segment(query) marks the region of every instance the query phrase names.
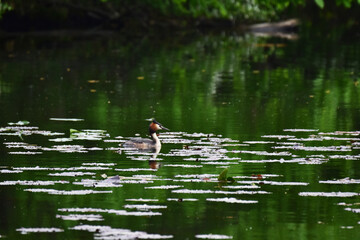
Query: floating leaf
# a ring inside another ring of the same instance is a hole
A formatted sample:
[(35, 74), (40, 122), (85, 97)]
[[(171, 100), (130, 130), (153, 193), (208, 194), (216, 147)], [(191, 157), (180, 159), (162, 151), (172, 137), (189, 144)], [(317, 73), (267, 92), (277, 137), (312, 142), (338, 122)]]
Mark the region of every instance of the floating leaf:
[(21, 234), (36, 233), (51, 233), (60, 232), (64, 232), (64, 230), (62, 229), (51, 227), (53, 228), (27, 228), (21, 227), (23, 228), (19, 228), (15, 230), (21, 232)]
[(54, 195), (80, 195), (97, 194), (108, 193), (112, 193), (112, 191), (103, 191), (85, 190), (71, 190), (67, 191), (65, 190), (47, 189), (34, 188), (32, 189), (24, 189), (24, 191), (39, 193), (39, 192), (44, 193), (46, 193)]
[(129, 201), (142, 202), (156, 202), (160, 200), (156, 199), (146, 199), (140, 198), (138, 199), (125, 199), (125, 201)]
[(167, 201), (175, 201), (179, 202), (188, 201), (198, 201), (198, 199), (194, 198), (168, 198)]
[(85, 212), (89, 213), (93, 212), (100, 213), (108, 213), (117, 215), (128, 216), (156, 216), (163, 215), (159, 212), (154, 212), (150, 211), (144, 212), (129, 212), (125, 210), (108, 209), (94, 208), (61, 208), (63, 209), (58, 209), (58, 211), (67, 212)]
[(102, 216), (98, 214), (71, 214), (67, 215), (56, 215), (56, 218), (59, 218), (64, 220), (77, 221), (81, 220), (86, 221), (102, 221), (104, 220)]
[[(74, 230), (78, 230), (91, 232), (95, 233), (95, 239), (169, 239), (173, 238), (173, 235), (168, 235), (152, 234), (140, 231), (137, 231), (133, 232), (130, 230), (121, 228), (113, 228), (109, 226), (101, 226), (83, 225), (79, 225), (71, 228), (70, 229)], [(141, 212), (139, 213), (145, 214), (148, 212)]]
[(258, 203), (258, 201), (254, 200), (241, 200), (234, 198), (230, 198), (224, 197), (226, 198), (208, 198), (205, 200), (210, 201), (217, 202), (234, 203), (251, 204)]
[(128, 208), (130, 209), (134, 208), (138, 210), (146, 211), (154, 209), (163, 209), (167, 208), (167, 206), (161, 205), (157, 205), (141, 204), (127, 204), (123, 206), (125, 207), (123, 208)]
[(145, 189), (174, 189), (183, 187), (185, 186), (179, 185), (163, 185), (161, 186), (155, 186), (149, 187), (145, 187)]
[(213, 234), (209, 233), (211, 234), (201, 234), (195, 235), (195, 238), (204, 239), (233, 239), (233, 237), (232, 236), (224, 235), (217, 234)]
[(359, 193), (355, 192), (300, 192), (299, 195), (300, 196), (321, 197), (350, 197), (359, 196)]
[(15, 123), (11, 122), (7, 123), (10, 125), (17, 125), (22, 126), (30, 124), (30, 122), (25, 120), (21, 120), (23, 121), (19, 121)]
[(80, 131), (75, 129), (70, 129), (70, 134), (76, 133), (80, 133)]
[(218, 180), (221, 181), (226, 181), (227, 179), (228, 168), (225, 168), (220, 174), (218, 177)]

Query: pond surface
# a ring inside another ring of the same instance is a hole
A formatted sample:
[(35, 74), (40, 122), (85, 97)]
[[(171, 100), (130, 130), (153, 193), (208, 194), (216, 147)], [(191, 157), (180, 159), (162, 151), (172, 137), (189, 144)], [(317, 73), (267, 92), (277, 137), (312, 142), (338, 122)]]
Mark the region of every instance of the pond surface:
[[(301, 27), (298, 37), (289, 39), (257, 36), (248, 33), (230, 34), (172, 33), (168, 35), (126, 37), (113, 34), (105, 35), (18, 35), (1, 37), (0, 86), (0, 204), (1, 210), (0, 237), (14, 239), (268, 239), (352, 239), (360, 236), (360, 139), (360, 88), (359, 84), (360, 46), (359, 38), (344, 28), (326, 29), (304, 23)], [(160, 133), (162, 148), (158, 154), (136, 151), (122, 147), (123, 143), (133, 136), (147, 136), (149, 122), (144, 119), (155, 118), (171, 131)]]

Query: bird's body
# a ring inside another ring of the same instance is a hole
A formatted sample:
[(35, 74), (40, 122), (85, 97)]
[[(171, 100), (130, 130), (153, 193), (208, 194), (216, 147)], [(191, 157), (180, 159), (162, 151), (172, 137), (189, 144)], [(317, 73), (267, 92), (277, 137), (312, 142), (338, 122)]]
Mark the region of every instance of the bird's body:
[(159, 137), (158, 139), (157, 131), (160, 130), (169, 130), (161, 124), (154, 119), (153, 119), (150, 125), (149, 126), (149, 132), (151, 139), (139, 138), (133, 138), (126, 142), (122, 145), (126, 148), (134, 148), (139, 150), (148, 151), (156, 150), (161, 148), (161, 143)]

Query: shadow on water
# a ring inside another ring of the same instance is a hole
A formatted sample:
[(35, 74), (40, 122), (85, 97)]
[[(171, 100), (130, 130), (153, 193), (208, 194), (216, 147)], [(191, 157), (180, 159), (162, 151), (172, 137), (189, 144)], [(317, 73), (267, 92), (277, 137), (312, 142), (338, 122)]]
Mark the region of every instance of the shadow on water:
[[(199, 238), (215, 239), (311, 238), (344, 239), (359, 234), (358, 219), (359, 175), (357, 171), (359, 159), (359, 40), (347, 37), (345, 29), (336, 29), (325, 34), (306, 22), (300, 28), (299, 37), (295, 40), (271, 37), (261, 38), (248, 33), (228, 34), (175, 33), (163, 40), (146, 37), (130, 38), (119, 36), (30, 36), (2, 38), (0, 73), (0, 142), (0, 201), (2, 212), (0, 235), (10, 238), (74, 238), (117, 239), (122, 238), (185, 239)], [(155, 117), (173, 131), (159, 135), (162, 145), (154, 160), (154, 153), (126, 150), (120, 145), (133, 137), (146, 136), (149, 117)], [(234, 182), (219, 181), (219, 175), (225, 168)]]

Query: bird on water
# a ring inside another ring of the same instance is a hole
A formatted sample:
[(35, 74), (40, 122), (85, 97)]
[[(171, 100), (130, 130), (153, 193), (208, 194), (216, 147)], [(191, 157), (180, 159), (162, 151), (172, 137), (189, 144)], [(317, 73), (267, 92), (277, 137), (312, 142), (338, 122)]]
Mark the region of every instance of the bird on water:
[(160, 123), (158, 122), (153, 118), (149, 126), (149, 134), (151, 138), (152, 139), (140, 138), (134, 138), (126, 142), (122, 145), (126, 148), (135, 148), (135, 149), (147, 151), (148, 150), (160, 149), (161, 147), (161, 142), (158, 136), (157, 131), (160, 130), (165, 130), (169, 131), (169, 129), (165, 127)]

